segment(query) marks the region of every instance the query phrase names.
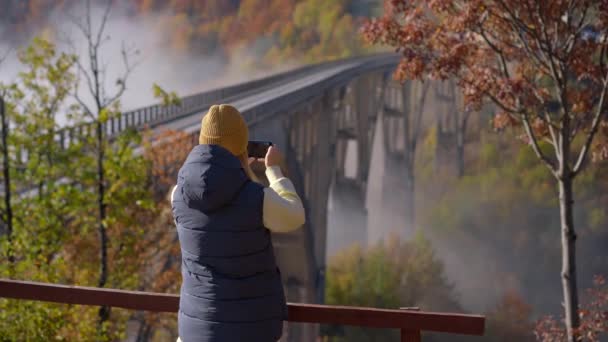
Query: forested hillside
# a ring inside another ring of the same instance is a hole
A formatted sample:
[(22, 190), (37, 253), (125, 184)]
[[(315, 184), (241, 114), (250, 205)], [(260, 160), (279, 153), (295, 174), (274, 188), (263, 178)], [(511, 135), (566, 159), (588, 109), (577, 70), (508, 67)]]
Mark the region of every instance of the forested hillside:
[[(166, 48), (202, 56), (219, 53), (226, 55), (241, 53), (257, 57), (251, 62), (255, 67), (272, 65), (278, 62), (291, 61), (309, 62), (355, 55), (366, 51), (361, 38), (357, 33), (362, 18), (378, 12), (380, 2), (373, 0), (342, 0), (334, 1), (312, 0), (173, 0), (169, 1), (153, 0), (137, 0), (126, 2), (115, 2), (114, 7), (124, 10), (127, 16), (143, 16), (152, 15), (159, 18), (157, 28), (164, 33)], [(79, 1), (73, 0), (52, 1), (36, 0), (8, 1), (0, 14), (0, 27), (4, 27), (3, 39), (16, 40), (21, 35), (26, 36), (34, 31), (51, 25), (59, 14), (70, 10)]]

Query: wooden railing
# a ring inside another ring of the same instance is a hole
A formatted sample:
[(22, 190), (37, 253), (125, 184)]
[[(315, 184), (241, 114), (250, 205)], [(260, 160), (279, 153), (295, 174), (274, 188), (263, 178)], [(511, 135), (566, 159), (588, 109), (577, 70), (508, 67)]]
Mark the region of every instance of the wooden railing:
[[(481, 336), (484, 332), (485, 317), (477, 315), (454, 314), (400, 310), (381, 309), (341, 306), (335, 306), (288, 303), (288, 309), (289, 314), (288, 321), (295, 322), (349, 325), (382, 328), (400, 329), (402, 342), (421, 342), (421, 331), (428, 331)], [(4, 279), (0, 279), (0, 297), (71, 304), (118, 307), (126, 309), (177, 313), (179, 304), (179, 296), (174, 294), (152, 293), (88, 287), (62, 285)]]

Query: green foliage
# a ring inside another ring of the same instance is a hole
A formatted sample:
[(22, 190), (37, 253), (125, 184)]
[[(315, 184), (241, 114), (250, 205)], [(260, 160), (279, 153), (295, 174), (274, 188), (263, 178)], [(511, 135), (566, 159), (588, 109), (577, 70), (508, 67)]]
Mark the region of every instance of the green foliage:
[[(277, 62), (294, 61), (312, 62), (356, 55), (369, 51), (373, 48), (362, 41), (357, 33), (359, 26), (360, 18), (376, 13), (381, 9), (380, 1), (342, 0), (333, 1), (313, 0), (244, 0), (229, 2), (219, 0), (207, 1), (203, 6), (192, 0), (176, 2), (158, 2), (159, 6), (169, 8), (174, 14), (160, 22), (172, 37), (173, 48), (180, 50), (195, 50), (208, 55), (210, 51), (223, 53), (228, 56), (237, 56), (239, 65), (242, 65), (243, 54), (253, 58), (252, 67), (263, 67), (274, 66)], [(268, 41), (272, 43), (260, 46), (259, 41)], [(240, 53), (244, 49), (246, 53)]]
[[(64, 54), (57, 56), (53, 45), (41, 39), (34, 39), (31, 45), (19, 53), (20, 60), (28, 70), (19, 74), (19, 83), (7, 87), (6, 96), (9, 119), (13, 126), (9, 138), (9, 145), (11, 152), (12, 193), (25, 189), (33, 189), (26, 201), (13, 198), (13, 208), (15, 222), (11, 248), (16, 260), (12, 263), (8, 262), (3, 254), (0, 266), (0, 278), (14, 275), (20, 278), (42, 281), (57, 282), (65, 276), (66, 260), (60, 251), (67, 238), (67, 230), (63, 228), (69, 217), (71, 206), (69, 196), (74, 193), (68, 185), (57, 180), (70, 171), (69, 155), (62, 151), (54, 139), (56, 130), (56, 116), (72, 88), (74, 77), (70, 70), (74, 57)], [(0, 311), (4, 317), (0, 322), (1, 339), (43, 340), (41, 336), (54, 337), (65, 326), (64, 313), (58, 307), (37, 303), (2, 300), (0, 304)], [(28, 161), (23, 164), (18, 154), (28, 155)], [(0, 239), (6, 245), (7, 236)]]
[[(359, 246), (354, 246), (341, 252), (330, 260), (327, 274), (326, 293), (326, 303), (333, 304), (396, 309), (400, 307), (417, 306), (424, 310), (460, 311), (451, 286), (444, 277), (442, 264), (435, 255), (430, 242), (420, 234), (412, 241), (402, 241), (397, 237), (389, 237), (386, 242), (381, 242), (365, 251)], [(357, 327), (329, 327), (325, 329), (326, 334), (335, 335), (331, 341), (384, 341), (397, 338), (398, 332), (385, 329), (368, 329)]]
[(158, 84), (154, 83), (152, 89), (154, 98), (160, 99), (162, 104), (162, 105), (167, 106), (172, 105), (181, 106), (181, 100), (179, 96), (174, 92), (168, 92), (165, 90), (160, 86)]
[(356, 33), (357, 29), (354, 19), (348, 11), (351, 1), (345, 0), (336, 1), (306, 0), (297, 3), (292, 18), (292, 24), (285, 26), (280, 33), (280, 50), (271, 51), (269, 56), (283, 56), (280, 58), (301, 58), (309, 62), (330, 59), (342, 58), (359, 54), (365, 51), (363, 44)]
[(60, 305), (29, 301), (0, 299), (0, 321), (5, 323), (0, 323), (0, 341), (6, 342), (19, 340), (24, 341), (69, 341), (63, 336), (61, 336), (61, 331), (65, 326), (65, 316), (66, 310)]
[[(134, 154), (134, 147), (141, 143), (141, 135), (133, 130), (127, 130), (110, 143), (105, 137), (99, 144), (94, 129), (109, 118), (121, 115), (119, 101), (99, 111), (96, 122), (85, 121), (91, 116), (77, 105), (71, 105), (69, 95), (75, 90), (74, 56), (57, 53), (53, 44), (36, 37), (31, 45), (19, 53), (20, 60), (27, 71), (21, 73), (16, 83), (5, 87), (9, 118), (13, 128), (9, 137), (11, 159), (12, 191), (29, 190), (27, 197), (13, 196), (15, 223), (11, 247), (16, 260), (11, 263), (3, 253), (0, 260), (0, 276), (47, 282), (97, 286), (99, 270), (98, 213), (97, 152), (102, 151), (106, 190), (104, 202), (108, 211), (104, 222), (109, 238), (108, 257), (110, 268), (108, 283), (111, 287), (133, 289), (139, 288), (142, 264), (139, 258), (146, 231), (141, 218), (155, 214), (148, 174), (149, 163), (143, 156)], [(26, 301), (0, 300), (0, 341), (81, 340), (111, 341), (125, 338), (125, 325), (131, 314), (126, 311), (112, 310), (111, 319), (103, 324), (101, 335), (97, 335), (98, 308), (60, 305)], [(73, 124), (94, 128), (83, 133), (68, 149), (62, 148), (57, 138), (59, 114), (68, 111)], [(0, 245), (4, 249), (8, 243), (8, 237), (1, 236)], [(27, 161), (23, 162), (19, 154), (27, 156)]]

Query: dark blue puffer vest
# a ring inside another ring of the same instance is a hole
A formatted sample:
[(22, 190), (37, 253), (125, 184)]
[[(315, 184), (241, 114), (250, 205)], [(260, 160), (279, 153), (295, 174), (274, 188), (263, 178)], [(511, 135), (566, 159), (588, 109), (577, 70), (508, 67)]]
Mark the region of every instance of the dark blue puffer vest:
[(239, 342), (243, 341), (274, 342), (281, 338), (283, 321), (287, 318), (287, 308), (279, 270), (275, 261), (270, 231), (263, 226), (263, 186), (249, 180), (236, 157), (223, 148), (213, 145), (199, 145), (193, 148), (179, 172), (172, 203), (173, 213), (177, 226), (182, 256), (182, 282), (178, 326), (180, 339), (184, 342)]

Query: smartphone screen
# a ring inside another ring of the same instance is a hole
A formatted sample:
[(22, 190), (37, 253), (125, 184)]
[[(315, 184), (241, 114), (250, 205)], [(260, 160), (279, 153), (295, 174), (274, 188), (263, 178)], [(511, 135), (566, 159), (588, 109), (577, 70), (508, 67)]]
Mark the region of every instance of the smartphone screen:
[(273, 145), (273, 143), (269, 141), (249, 141), (248, 144), (248, 155), (249, 157), (260, 158), (264, 158), (266, 155), (268, 148)]

